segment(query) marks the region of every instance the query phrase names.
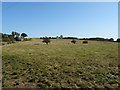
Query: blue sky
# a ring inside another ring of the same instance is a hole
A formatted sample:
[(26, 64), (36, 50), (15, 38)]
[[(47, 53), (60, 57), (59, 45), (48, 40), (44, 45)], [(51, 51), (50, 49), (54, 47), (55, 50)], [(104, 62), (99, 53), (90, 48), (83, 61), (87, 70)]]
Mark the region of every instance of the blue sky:
[(4, 33), (8, 33), (8, 34), (14, 31), (21, 33), (23, 32), (27, 33), (29, 37), (33, 37), (52, 36), (57, 36), (61, 35), (66, 36), (74, 36), (82, 38), (87, 37), (102, 37), (109, 38), (111, 37), (115, 39), (118, 37), (118, 3), (116, 2), (3, 2), (2, 5), (3, 5), (2, 10), (2, 32)]

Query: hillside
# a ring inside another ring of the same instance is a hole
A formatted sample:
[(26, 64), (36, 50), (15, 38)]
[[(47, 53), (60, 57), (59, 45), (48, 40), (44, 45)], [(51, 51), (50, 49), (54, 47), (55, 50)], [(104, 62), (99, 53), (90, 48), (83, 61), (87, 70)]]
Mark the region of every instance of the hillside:
[(3, 87), (18, 87), (22, 88), (35, 87), (39, 88), (44, 87), (53, 87), (62, 88), (60, 87), (67, 88), (105, 88), (103, 87), (112, 88), (117, 88), (120, 83), (118, 80), (119, 79), (118, 75), (118, 43), (114, 42), (91, 41), (90, 40), (88, 44), (82, 44), (82, 40), (77, 40), (77, 44), (72, 44), (68, 38), (68, 40), (64, 39), (59, 39), (51, 40), (51, 43), (48, 45), (42, 43), (42, 40), (38, 39), (32, 39), (32, 41), (18, 42), (12, 44), (4, 45), (2, 49), (2, 53), (3, 53), (2, 57), (3, 67)]

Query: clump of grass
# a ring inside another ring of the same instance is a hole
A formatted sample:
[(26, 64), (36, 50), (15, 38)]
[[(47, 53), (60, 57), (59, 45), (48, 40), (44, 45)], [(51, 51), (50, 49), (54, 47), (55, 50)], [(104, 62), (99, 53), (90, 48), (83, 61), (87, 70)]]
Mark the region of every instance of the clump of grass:
[(19, 75), (14, 75), (13, 74), (12, 79), (18, 79), (19, 77)]
[(37, 86), (41, 88), (45, 88), (46, 86), (46, 84), (42, 83), (37, 83)]
[(36, 78), (34, 77), (29, 77), (27, 78), (28, 82), (35, 82)]

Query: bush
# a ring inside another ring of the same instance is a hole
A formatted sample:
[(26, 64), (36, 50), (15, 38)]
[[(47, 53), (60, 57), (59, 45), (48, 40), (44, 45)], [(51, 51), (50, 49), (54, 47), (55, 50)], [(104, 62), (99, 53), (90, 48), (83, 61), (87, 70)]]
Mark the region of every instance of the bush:
[(12, 43), (15, 43), (15, 39), (13, 38), (9, 38)]
[(76, 40), (73, 39), (71, 42), (72, 43), (74, 43), (75, 45), (76, 41)]
[(2, 38), (2, 42), (7, 42), (7, 44), (15, 43), (15, 39), (12, 37), (4, 37), (6, 38)]
[(5, 42), (10, 43), (14, 43), (15, 39), (13, 38), (5, 37), (7, 38), (2, 38), (2, 41)]
[(88, 43), (88, 41), (84, 41), (81, 43), (86, 44)]
[(50, 39), (48, 38), (44, 38), (42, 42), (47, 44), (47, 46), (50, 42)]
[(119, 39), (118, 37), (117, 42), (120, 42), (120, 38)]
[(11, 44), (13, 42), (11, 41), (7, 41), (7, 44)]
[(9, 38), (7, 36), (6, 38), (2, 38), (2, 42), (8, 42), (9, 40)]

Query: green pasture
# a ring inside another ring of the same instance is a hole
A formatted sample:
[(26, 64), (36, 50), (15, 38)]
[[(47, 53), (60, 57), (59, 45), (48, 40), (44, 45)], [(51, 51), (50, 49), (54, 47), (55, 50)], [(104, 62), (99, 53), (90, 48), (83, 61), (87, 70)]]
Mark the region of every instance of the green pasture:
[(57, 39), (51, 40), (50, 44), (48, 46), (44, 43), (42, 43), (42, 40), (38, 39), (32, 39), (32, 41), (28, 41), (18, 42), (11, 44), (7, 44), (3, 46), (2, 47), (2, 64), (3, 70), (2, 68), (3, 79), (2, 77), (3, 87), (12, 88), (12, 87), (27, 88), (58, 88), (117, 88), (120, 83), (118, 75), (119, 75), (118, 70), (118, 43), (116, 42), (95, 41), (88, 41), (88, 44), (82, 44), (82, 40), (77, 40), (76, 44), (71, 43), (71, 39)]

